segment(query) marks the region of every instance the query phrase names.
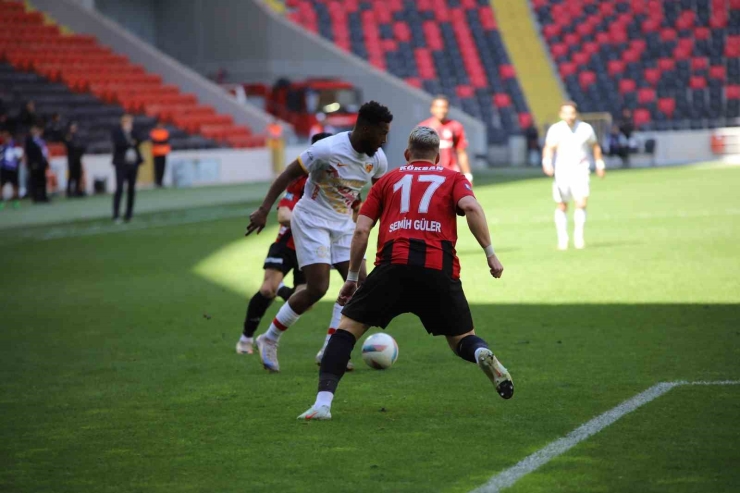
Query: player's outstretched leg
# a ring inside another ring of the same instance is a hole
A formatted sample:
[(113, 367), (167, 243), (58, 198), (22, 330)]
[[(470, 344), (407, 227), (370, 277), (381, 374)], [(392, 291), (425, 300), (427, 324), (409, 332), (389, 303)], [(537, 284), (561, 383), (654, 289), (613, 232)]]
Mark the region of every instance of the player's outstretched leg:
[(510, 399), (514, 393), (514, 388), (513, 381), (508, 371), (498, 360), (483, 339), (475, 335), (474, 330), (461, 336), (448, 337), (448, 342), (458, 356), (467, 361), (477, 364), (494, 385), (499, 395), (505, 399)]
[(352, 351), (358, 339), (367, 331), (368, 327), (346, 317), (342, 317), (338, 330), (332, 335), (324, 353), (319, 373), (319, 383), (317, 396), (314, 405), (298, 417), (299, 420), (331, 420), (331, 407), (334, 395), (339, 382), (344, 374)]

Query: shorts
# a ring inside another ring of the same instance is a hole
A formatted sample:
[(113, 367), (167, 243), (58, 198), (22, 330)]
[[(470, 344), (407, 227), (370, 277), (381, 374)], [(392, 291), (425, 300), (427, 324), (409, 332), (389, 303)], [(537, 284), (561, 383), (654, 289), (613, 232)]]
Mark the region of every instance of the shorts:
[(349, 261), (351, 240), (355, 229), (355, 224), (349, 215), (344, 222), (333, 222), (317, 217), (306, 211), (296, 207), (293, 211), (291, 218), (291, 229), (295, 245), (298, 264), (300, 268), (315, 264), (325, 264), (334, 265)]
[(342, 314), (355, 321), (370, 326), (378, 326), (385, 329), (392, 319), (403, 313), (412, 313), (419, 317), (427, 332), (433, 335), (456, 336), (473, 331), (473, 320), (460, 280), (452, 278), (442, 271), (416, 266), (385, 264), (376, 267), (369, 275), (343, 310)]
[(295, 250), (291, 249), (285, 243), (275, 243), (271, 244), (262, 269), (268, 270), (269, 269), (279, 271), (285, 276), (293, 269), (294, 286), (306, 284), (305, 275), (298, 267)]
[(590, 193), (590, 179), (588, 176), (582, 177), (578, 177), (563, 179), (556, 179), (553, 183), (552, 191), (553, 195), (553, 200), (558, 203), (566, 203), (575, 200), (577, 201), (583, 199), (588, 198)]
[(8, 183), (15, 187), (19, 187), (19, 179), (18, 170), (12, 170), (4, 168), (0, 168), (0, 187), (4, 187)]

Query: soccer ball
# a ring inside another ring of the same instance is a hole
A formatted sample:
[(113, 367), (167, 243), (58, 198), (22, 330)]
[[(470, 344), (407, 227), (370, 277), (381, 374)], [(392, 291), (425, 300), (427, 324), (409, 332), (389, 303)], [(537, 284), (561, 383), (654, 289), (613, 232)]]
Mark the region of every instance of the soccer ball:
[(362, 348), (362, 358), (365, 363), (372, 368), (381, 370), (390, 368), (398, 358), (398, 346), (396, 342), (390, 335), (383, 333), (376, 333), (365, 339)]

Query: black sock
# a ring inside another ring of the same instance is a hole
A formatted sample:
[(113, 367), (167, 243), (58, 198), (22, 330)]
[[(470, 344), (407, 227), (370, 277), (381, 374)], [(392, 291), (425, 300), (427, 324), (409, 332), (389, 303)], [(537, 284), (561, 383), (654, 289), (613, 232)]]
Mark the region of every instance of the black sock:
[(340, 329), (333, 334), (324, 352), (320, 367), (318, 392), (327, 391), (334, 393), (340, 380), (344, 374), (352, 351), (356, 342), (354, 335), (349, 332)]
[(245, 337), (252, 337), (256, 331), (262, 318), (274, 299), (272, 298), (267, 298), (258, 291), (251, 299), (249, 303), (244, 322), (243, 333)]
[(281, 297), (284, 301), (288, 301), (288, 300), (292, 295), (295, 291), (295, 287), (292, 288), (285, 285), (284, 285), (277, 290), (277, 295)]
[(488, 348), (486, 341), (479, 337), (474, 335), (469, 335), (461, 340), (458, 344), (457, 349), (457, 355), (463, 359), (470, 362), (476, 363), (475, 353), (478, 348)]

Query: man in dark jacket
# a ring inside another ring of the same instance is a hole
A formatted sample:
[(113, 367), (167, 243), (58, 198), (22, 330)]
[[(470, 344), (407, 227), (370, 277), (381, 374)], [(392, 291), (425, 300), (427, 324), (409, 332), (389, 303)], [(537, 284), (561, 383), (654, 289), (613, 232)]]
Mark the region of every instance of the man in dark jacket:
[(68, 169), (67, 197), (80, 197), (84, 195), (84, 185), (82, 182), (82, 157), (86, 149), (86, 147), (79, 137), (78, 132), (78, 124), (72, 121), (69, 126), (67, 133), (64, 140), (67, 151)]
[(47, 145), (42, 137), (43, 133), (43, 125), (39, 122), (34, 122), (30, 129), (30, 133), (26, 139), (25, 146), (25, 156), (28, 169), (30, 173), (30, 181), (31, 187), (30, 194), (34, 202), (39, 203), (45, 203), (49, 202), (46, 189), (46, 171), (49, 166), (48, 156), (49, 157)]
[(143, 161), (138, 147), (140, 142), (133, 130), (133, 119), (131, 115), (126, 114), (121, 117), (121, 125), (112, 131), (112, 138), (114, 150), (113, 155), (113, 162), (116, 172), (116, 188), (113, 201), (113, 220), (120, 223), (119, 211), (124, 185), (127, 184), (127, 205), (124, 220), (128, 222), (132, 217), (134, 204), (135, 190), (138, 168)]

